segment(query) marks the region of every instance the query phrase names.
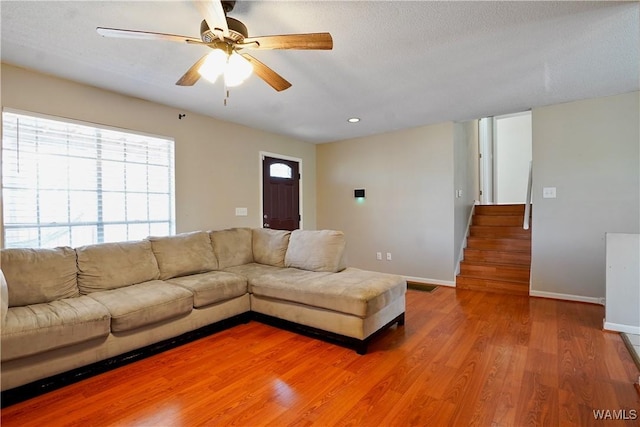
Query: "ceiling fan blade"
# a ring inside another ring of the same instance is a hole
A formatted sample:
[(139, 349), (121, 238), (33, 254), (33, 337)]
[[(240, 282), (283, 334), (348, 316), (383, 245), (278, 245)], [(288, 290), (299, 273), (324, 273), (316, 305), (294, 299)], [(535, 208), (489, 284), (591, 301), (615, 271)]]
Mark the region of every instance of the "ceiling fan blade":
[(279, 35), (252, 37), (245, 38), (239, 46), (246, 47), (243, 45), (247, 44), (246, 48), (269, 49), (296, 49), (319, 50), (331, 50), (333, 47), (333, 41), (330, 33), (310, 33), (308, 34), (301, 34)]
[(200, 75), (198, 71), (203, 63), (207, 57), (207, 55), (202, 57), (188, 69), (186, 73), (176, 82), (176, 85), (183, 86), (192, 86), (200, 79)]
[(196, 6), (201, 14), (204, 18), (211, 31), (221, 31), (224, 37), (229, 37), (229, 31), (225, 13), (221, 3), (219, 0), (207, 0), (205, 1), (195, 1)]
[(165, 40), (186, 43), (202, 43), (202, 40), (191, 37), (171, 34), (141, 31), (118, 29), (113, 28), (97, 27), (96, 30), (98, 34), (104, 37), (124, 38), (148, 40)]
[(277, 91), (282, 91), (287, 89), (291, 87), (291, 83), (290, 83), (277, 73), (273, 70), (258, 60), (254, 57), (245, 53), (240, 54), (250, 62), (256, 75), (262, 79), (273, 88)]

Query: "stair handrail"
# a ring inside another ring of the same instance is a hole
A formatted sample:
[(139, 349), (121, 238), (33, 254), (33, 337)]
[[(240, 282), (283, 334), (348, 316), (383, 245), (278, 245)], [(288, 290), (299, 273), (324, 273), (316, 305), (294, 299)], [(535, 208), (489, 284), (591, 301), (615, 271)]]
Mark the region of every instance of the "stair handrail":
[(527, 189), (527, 193), (525, 203), (525, 208), (523, 226), (524, 229), (527, 230), (530, 228), (531, 204), (532, 188), (532, 160), (529, 163), (529, 171)]

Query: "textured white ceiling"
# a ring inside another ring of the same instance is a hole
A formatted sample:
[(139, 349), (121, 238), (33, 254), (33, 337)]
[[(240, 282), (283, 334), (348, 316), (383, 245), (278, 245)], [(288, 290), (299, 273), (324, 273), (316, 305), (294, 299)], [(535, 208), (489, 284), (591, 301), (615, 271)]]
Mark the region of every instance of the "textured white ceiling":
[[(253, 55), (294, 84), (289, 90), (278, 93), (254, 75), (240, 87), (232, 89), (226, 108), (222, 83), (210, 84), (202, 79), (192, 87), (179, 87), (174, 84), (208, 48), (161, 41), (103, 38), (96, 34), (96, 26), (162, 32), (198, 37), (201, 18), (192, 1), (44, 1), (0, 1), (2, 61), (159, 103), (315, 143), (339, 140), (446, 121), (459, 121), (526, 110), (533, 107), (633, 91), (640, 89), (640, 7), (638, 2), (449, 2), (407, 1), (238, 1), (231, 15), (248, 26), (249, 36), (329, 31), (334, 39), (333, 51), (259, 51)], [(362, 119), (358, 124), (348, 124), (346, 118), (356, 116)]]

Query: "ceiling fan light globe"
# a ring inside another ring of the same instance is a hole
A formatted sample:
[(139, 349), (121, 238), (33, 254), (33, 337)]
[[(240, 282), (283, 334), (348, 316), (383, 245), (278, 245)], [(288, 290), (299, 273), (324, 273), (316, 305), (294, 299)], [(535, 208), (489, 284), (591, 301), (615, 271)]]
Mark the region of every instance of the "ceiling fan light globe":
[(234, 87), (238, 86), (244, 82), (244, 79), (240, 79), (235, 76), (231, 73), (226, 72), (224, 76), (225, 86), (228, 87)]
[(223, 74), (227, 66), (227, 56), (222, 50), (218, 49), (214, 49), (211, 53), (208, 54), (205, 60), (200, 68), (199, 67), (198, 73), (204, 78), (213, 83), (214, 83), (219, 75)]
[(250, 62), (241, 56), (234, 52), (229, 58), (229, 64), (227, 69), (235, 75), (236, 75), (243, 80), (246, 80), (253, 72), (253, 67)]
[(233, 52), (230, 56), (224, 73), (225, 75), (225, 83), (229, 86), (237, 86), (247, 79), (253, 73), (253, 67), (246, 59), (237, 53)]

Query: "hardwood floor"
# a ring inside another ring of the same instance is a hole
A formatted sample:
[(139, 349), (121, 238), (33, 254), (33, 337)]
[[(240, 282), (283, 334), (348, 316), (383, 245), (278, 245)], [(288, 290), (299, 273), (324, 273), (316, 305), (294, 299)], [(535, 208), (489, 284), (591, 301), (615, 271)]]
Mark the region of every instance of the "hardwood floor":
[[(338, 425), (369, 426), (536, 426), (638, 425), (633, 416), (640, 413), (640, 398), (633, 385), (640, 374), (618, 334), (601, 332), (604, 307), (586, 304), (462, 290), (441, 287), (431, 293), (408, 290), (406, 326), (393, 327), (372, 343), (368, 354), (360, 357), (354, 351), (254, 322), (245, 324), (2, 410), (2, 426), (117, 426), (267, 425), (275, 426)], [(595, 420), (593, 410), (609, 410), (609, 417), (627, 417), (627, 421)]]

